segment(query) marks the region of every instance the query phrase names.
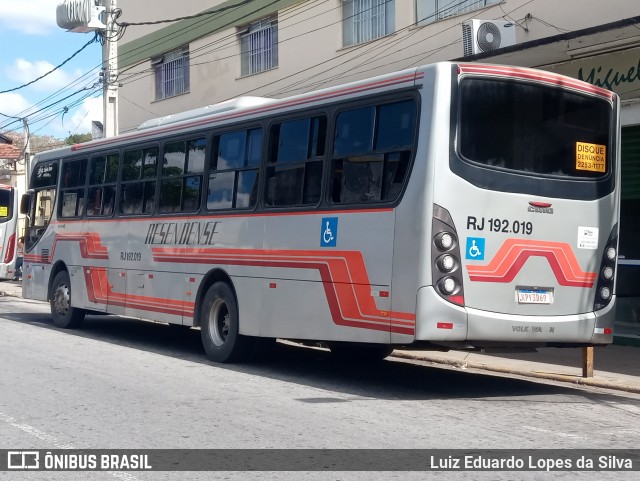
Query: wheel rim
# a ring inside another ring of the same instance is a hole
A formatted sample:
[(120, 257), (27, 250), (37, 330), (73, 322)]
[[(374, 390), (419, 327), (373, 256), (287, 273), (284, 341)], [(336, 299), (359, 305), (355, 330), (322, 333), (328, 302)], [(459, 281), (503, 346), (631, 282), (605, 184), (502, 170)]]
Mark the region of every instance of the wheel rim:
[(66, 316), (67, 313), (70, 307), (70, 291), (68, 285), (62, 284), (57, 287), (54, 293), (53, 300), (53, 306), (56, 313), (57, 314), (62, 317)]
[(213, 344), (217, 346), (223, 346), (227, 339), (230, 331), (230, 314), (226, 302), (221, 299), (216, 299), (213, 304), (209, 313), (208, 323), (209, 329), (209, 336)]

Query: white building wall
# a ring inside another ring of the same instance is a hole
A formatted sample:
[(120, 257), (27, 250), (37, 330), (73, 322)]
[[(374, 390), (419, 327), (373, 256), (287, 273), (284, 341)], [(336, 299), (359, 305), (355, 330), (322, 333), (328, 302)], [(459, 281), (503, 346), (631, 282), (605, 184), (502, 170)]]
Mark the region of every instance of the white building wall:
[[(433, 23), (416, 26), (416, 0), (395, 0), (395, 33), (368, 43), (346, 48), (342, 48), (342, 0), (305, 0), (278, 12), (279, 63), (276, 69), (244, 78), (240, 77), (240, 49), (236, 27), (201, 38), (190, 43), (190, 93), (159, 101), (154, 100), (154, 77), (149, 59), (134, 67), (126, 67), (121, 75), (120, 104), (120, 132), (130, 131), (147, 119), (204, 106), (242, 95), (282, 97), (432, 62), (463, 57), (461, 22), (471, 18), (490, 20), (506, 19), (517, 23), (516, 34), (519, 43), (604, 24), (640, 14), (640, 5), (637, 0), (509, 0), (469, 13), (452, 17)], [(135, 0), (119, 0), (119, 6), (124, 11), (120, 21), (135, 22), (174, 18), (197, 13), (223, 2), (200, 0), (156, 0), (151, 10), (148, 3)], [(153, 26), (130, 26), (120, 44), (139, 39), (165, 25)], [(522, 61), (517, 64), (530, 66), (524, 52)], [(180, 46), (167, 42), (167, 50)]]

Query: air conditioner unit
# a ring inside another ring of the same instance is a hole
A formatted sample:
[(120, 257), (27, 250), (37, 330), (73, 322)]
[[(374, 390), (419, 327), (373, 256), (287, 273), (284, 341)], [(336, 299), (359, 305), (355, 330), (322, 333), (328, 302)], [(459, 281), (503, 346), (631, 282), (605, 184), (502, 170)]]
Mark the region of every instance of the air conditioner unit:
[(493, 20), (489, 21), (477, 19), (473, 19), (462, 23), (463, 35), (463, 42), (464, 56), (468, 56), (491, 51), (516, 44), (515, 24), (510, 22)]
[(73, 32), (84, 33), (95, 30), (107, 29), (102, 17), (107, 7), (97, 4), (96, 0), (64, 0), (56, 7), (56, 17), (58, 26)]

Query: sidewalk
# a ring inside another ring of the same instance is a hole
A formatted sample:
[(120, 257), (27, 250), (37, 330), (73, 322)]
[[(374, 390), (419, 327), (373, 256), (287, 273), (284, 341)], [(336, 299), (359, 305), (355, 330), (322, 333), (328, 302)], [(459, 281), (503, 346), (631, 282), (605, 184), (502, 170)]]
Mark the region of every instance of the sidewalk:
[[(622, 344), (629, 344), (628, 339), (623, 339), (620, 344), (616, 338), (614, 345), (594, 348), (594, 376), (590, 378), (582, 378), (582, 360), (583, 350), (579, 348), (539, 348), (537, 352), (505, 353), (496, 354), (475, 352), (455, 351), (448, 352), (395, 350), (392, 356), (396, 357), (452, 366), (461, 369), (474, 369), (519, 376), (530, 377), (635, 393), (640, 393), (640, 348)], [(0, 296), (22, 297), (21, 282), (8, 281), (0, 282)]]
[(489, 353), (456, 351), (443, 352), (395, 350), (392, 355), (397, 357), (448, 365), (461, 369), (476, 369), (505, 374), (551, 380), (607, 389), (611, 389), (640, 394), (640, 348), (614, 344), (604, 347), (594, 347), (594, 376), (589, 378), (582, 377), (583, 348), (540, 348), (535, 352), (509, 353), (493, 354)]

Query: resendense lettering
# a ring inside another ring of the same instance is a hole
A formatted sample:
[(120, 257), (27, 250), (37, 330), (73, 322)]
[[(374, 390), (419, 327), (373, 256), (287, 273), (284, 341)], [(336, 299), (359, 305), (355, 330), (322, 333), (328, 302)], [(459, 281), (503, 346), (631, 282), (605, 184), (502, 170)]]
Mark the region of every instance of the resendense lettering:
[(147, 233), (145, 240), (145, 244), (154, 245), (214, 245), (220, 221), (202, 222), (195, 221), (184, 223), (163, 222), (150, 224)]

